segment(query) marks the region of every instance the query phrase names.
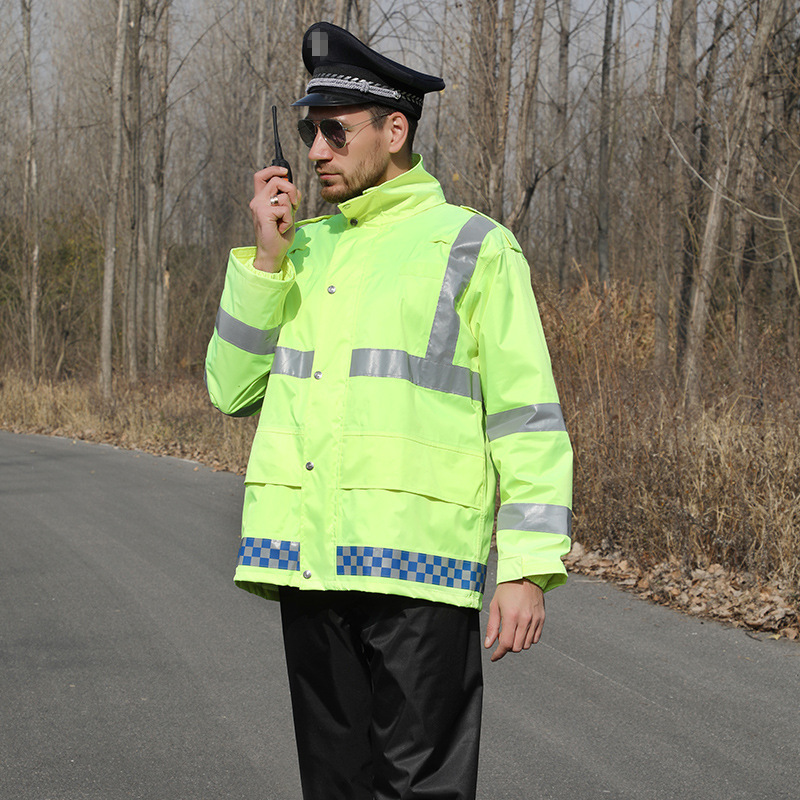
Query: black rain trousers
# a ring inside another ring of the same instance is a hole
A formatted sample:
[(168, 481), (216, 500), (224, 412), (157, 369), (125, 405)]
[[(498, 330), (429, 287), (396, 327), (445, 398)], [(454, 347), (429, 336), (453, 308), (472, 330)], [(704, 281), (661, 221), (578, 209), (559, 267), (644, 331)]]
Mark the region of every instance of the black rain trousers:
[(281, 589), (281, 613), (294, 722), (304, 800), (475, 800), (482, 700), (482, 682), (479, 611), (398, 596), (349, 591), (308, 591)]

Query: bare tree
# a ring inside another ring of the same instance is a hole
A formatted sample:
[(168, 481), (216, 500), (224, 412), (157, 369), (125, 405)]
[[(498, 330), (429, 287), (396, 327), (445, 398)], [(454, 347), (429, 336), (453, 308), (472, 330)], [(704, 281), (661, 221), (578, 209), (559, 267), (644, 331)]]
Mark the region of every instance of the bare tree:
[(556, 167), (555, 202), (555, 237), (558, 283), (560, 288), (565, 288), (569, 240), (567, 206), (567, 183), (569, 170), (567, 139), (569, 85), (569, 47), (571, 32), (571, 0), (558, 0), (559, 20), (558, 76), (555, 102), (554, 159)]
[(611, 119), (611, 96), (610, 77), (614, 14), (614, 0), (606, 0), (606, 12), (601, 73), (600, 130), (598, 177), (598, 279), (601, 284), (608, 284), (610, 280), (609, 253), (609, 190), (610, 150), (609, 135)]
[(122, 92), (126, 42), (128, 34), (129, 0), (118, 0), (118, 10), (116, 30), (114, 66), (111, 90), (112, 101), (111, 146), (109, 181), (109, 200), (105, 217), (105, 233), (100, 357), (100, 386), (104, 399), (110, 399), (112, 392), (112, 362), (113, 306), (117, 244), (117, 214), (119, 202), (119, 185), (122, 155)]
[(20, 0), (21, 4), (23, 31), (23, 52), (27, 123), (27, 132), (23, 202), (24, 234), (26, 267), (22, 273), (26, 276), (28, 329), (29, 366), (31, 377), (35, 382), (39, 375), (40, 350), (39, 335), (39, 301), (41, 288), (40, 284), (39, 199), (36, 155), (37, 143), (37, 131), (34, 101), (31, 43), (31, 18), (32, 0)]
[(511, 86), (512, 49), (514, 37), (515, 0), (503, 0), (502, 16), (499, 20), (500, 38), (498, 57), (496, 87), (494, 97), (495, 121), (491, 146), (491, 159), (488, 192), (491, 211), (500, 221), (504, 221), (504, 179), (506, 163), (506, 147), (508, 134)]
[(536, 0), (531, 25), (531, 38), (519, 115), (517, 121), (517, 130), (515, 151), (516, 165), (516, 194), (511, 211), (505, 220), (507, 225), (516, 233), (528, 212), (533, 194), (541, 176), (535, 167), (535, 138), (537, 115), (537, 99), (540, 64), (540, 58), (545, 11), (545, 0)]
[(658, 139), (656, 150), (658, 154), (658, 251), (655, 302), (654, 357), (655, 367), (663, 373), (667, 367), (670, 326), (670, 303), (674, 281), (673, 262), (675, 234), (671, 167), (673, 159), (673, 146), (672, 133), (674, 124), (682, 24), (683, 0), (673, 0), (667, 42), (664, 88), (659, 103), (659, 116)]
[(725, 151), (721, 156), (716, 168), (700, 254), (698, 281), (693, 295), (684, 366), (684, 387), (686, 404), (690, 407), (698, 406), (700, 398), (703, 343), (707, 324), (709, 303), (713, 292), (713, 282), (716, 268), (718, 247), (723, 218), (723, 204), (729, 175), (736, 165), (741, 142), (748, 137), (749, 127), (758, 116), (752, 113), (758, 90), (757, 83), (761, 75), (761, 61), (783, 0), (763, 0), (753, 42), (744, 66), (729, 127)]

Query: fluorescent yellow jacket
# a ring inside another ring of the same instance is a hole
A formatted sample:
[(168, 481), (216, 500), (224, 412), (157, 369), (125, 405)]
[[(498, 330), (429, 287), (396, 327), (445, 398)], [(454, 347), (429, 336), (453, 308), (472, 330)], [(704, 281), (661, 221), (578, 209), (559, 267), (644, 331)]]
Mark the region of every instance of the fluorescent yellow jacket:
[(279, 274), (253, 269), (254, 247), (232, 250), (215, 328), (207, 353), (206, 380), (212, 403), (228, 415), (261, 414), (246, 473), (241, 547), (235, 577), (237, 586), (273, 599), (280, 584), (318, 590), (342, 589), (404, 595), (480, 609), (493, 524), (498, 473), (501, 503), (497, 523), (498, 582), (528, 577), (547, 590), (567, 580), (561, 558), (570, 548), (572, 456), (525, 259), (511, 232), (475, 211), (446, 204), (440, 185), (415, 157), (413, 169), (338, 206), (342, 213), (298, 223), (295, 238)]

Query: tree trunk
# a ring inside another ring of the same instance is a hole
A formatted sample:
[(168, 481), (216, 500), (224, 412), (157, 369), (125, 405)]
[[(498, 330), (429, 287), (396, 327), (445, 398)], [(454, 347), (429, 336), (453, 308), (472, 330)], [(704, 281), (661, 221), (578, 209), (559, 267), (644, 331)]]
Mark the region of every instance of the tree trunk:
[(763, 0), (753, 43), (745, 64), (728, 137), (728, 146), (717, 167), (700, 255), (699, 277), (694, 294), (689, 323), (684, 370), (685, 401), (690, 408), (696, 407), (700, 400), (703, 343), (705, 336), (709, 304), (712, 296), (716, 262), (716, 257), (723, 214), (723, 194), (731, 168), (743, 138), (747, 136), (748, 122), (756, 92), (756, 82), (760, 75), (760, 64), (778, 12), (783, 0)]
[(515, 155), (516, 159), (516, 190), (514, 207), (505, 221), (508, 226), (516, 235), (527, 213), (538, 181), (535, 166), (535, 138), (537, 111), (536, 106), (542, 37), (545, 7), (545, 0), (536, 0), (533, 14), (530, 50), (517, 127)]
[(503, 15), (500, 24), (500, 46), (498, 54), (498, 72), (494, 114), (496, 121), (496, 129), (491, 149), (492, 157), (489, 180), (489, 198), (491, 213), (500, 222), (504, 222), (504, 186), (505, 158), (510, 104), (512, 53), (514, 30), (515, 0), (503, 0)]
[(116, 259), (116, 230), (122, 148), (122, 88), (125, 48), (128, 30), (129, 0), (118, 0), (118, 13), (116, 31), (115, 53), (111, 91), (112, 99), (111, 140), (111, 160), (109, 174), (109, 200), (106, 212), (104, 246), (104, 261), (100, 352), (100, 386), (103, 398), (109, 401), (112, 391), (112, 340), (114, 283)]
[(497, 132), (497, 115), (495, 101), (497, 60), (497, 40), (498, 0), (472, 0), (470, 12), (471, 22), (470, 38), (469, 97), (469, 124), (472, 135), (472, 154), (470, 160), (475, 167), (469, 177), (471, 182), (475, 208), (485, 213), (497, 213), (491, 207), (490, 182)]
[(555, 139), (554, 152), (556, 165), (555, 206), (555, 238), (558, 284), (560, 289), (565, 289), (569, 240), (568, 231), (566, 188), (569, 165), (567, 150), (567, 141), (569, 53), (571, 14), (571, 0), (559, 0), (559, 12), (560, 38), (559, 45), (557, 91), (555, 105)]
[(41, 288), (39, 226), (39, 200), (36, 153), (37, 145), (37, 129), (35, 113), (32, 67), (31, 34), (32, 0), (21, 0), (21, 5), (23, 28), (23, 52), (27, 121), (26, 164), (23, 197), (24, 238), (25, 246), (25, 266), (23, 272), (28, 277), (24, 282), (27, 287), (27, 300), (29, 368), (32, 381), (36, 382), (39, 378), (41, 357), (39, 337), (39, 305)]
[(601, 75), (600, 125), (598, 195), (598, 280), (601, 285), (607, 285), (610, 281), (609, 250), (609, 186), (610, 164), (610, 146), (609, 137), (611, 110), (611, 100), (610, 79), (614, 13), (614, 0), (607, 0)]
[(677, 152), (673, 153), (672, 190), (676, 227), (673, 261), (675, 302), (677, 327), (676, 334), (676, 349), (678, 362), (680, 366), (685, 344), (688, 309), (696, 270), (700, 188), (695, 178), (698, 156), (696, 133), (697, 111), (697, 0), (683, 0), (683, 5), (678, 54), (678, 69), (675, 108), (675, 122), (673, 136)]
[(734, 197), (738, 205), (733, 212), (732, 235), (732, 272), (736, 289), (736, 348), (740, 369), (746, 369), (753, 347), (752, 307), (754, 299), (753, 289), (757, 277), (751, 274), (751, 262), (746, 259), (747, 251), (752, 256), (753, 223), (747, 207), (753, 195), (758, 157), (758, 145), (765, 122), (765, 106), (763, 93), (758, 91), (753, 110), (746, 120), (747, 127), (740, 149), (738, 172)]
[(675, 234), (671, 168), (672, 160), (672, 145), (670, 138), (673, 129), (678, 67), (678, 54), (683, 6), (683, 0), (673, 0), (667, 44), (664, 89), (660, 102), (657, 152), (659, 156), (658, 167), (658, 242), (657, 275), (655, 304), (654, 365), (664, 375), (668, 369), (669, 323), (674, 270), (671, 259), (674, 252)]
[(143, 0), (132, 0), (130, 11), (131, 16), (127, 55), (128, 65), (127, 69), (128, 87), (125, 97), (129, 157), (127, 182), (130, 193), (130, 243), (125, 288), (124, 324), (125, 336), (125, 354), (128, 382), (134, 385), (138, 380), (138, 343), (137, 304), (139, 277), (139, 244), (141, 236), (142, 206), (142, 181), (143, 167), (142, 163), (141, 62), (139, 49)]

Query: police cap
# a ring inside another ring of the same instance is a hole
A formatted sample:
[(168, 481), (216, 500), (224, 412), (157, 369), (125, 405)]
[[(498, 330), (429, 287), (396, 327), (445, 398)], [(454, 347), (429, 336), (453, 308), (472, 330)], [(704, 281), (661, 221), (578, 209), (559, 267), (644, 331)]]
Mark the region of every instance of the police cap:
[(346, 30), (327, 22), (319, 22), (312, 25), (304, 35), (302, 49), (303, 61), (312, 77), (306, 88), (307, 95), (295, 102), (293, 106), (331, 106), (361, 104), (378, 104), (397, 110), (418, 120), (421, 115), (425, 93), (444, 90), (445, 84), (441, 78), (415, 71), (384, 56), (368, 47)]

